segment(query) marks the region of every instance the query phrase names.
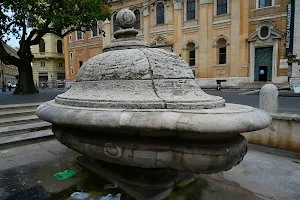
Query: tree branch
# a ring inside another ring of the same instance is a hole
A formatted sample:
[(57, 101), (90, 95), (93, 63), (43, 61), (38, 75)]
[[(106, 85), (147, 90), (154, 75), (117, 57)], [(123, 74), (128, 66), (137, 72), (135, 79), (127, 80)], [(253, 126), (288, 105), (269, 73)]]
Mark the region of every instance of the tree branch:
[(7, 52), (6, 51), (4, 47), (4, 44), (1, 40), (0, 43), (0, 60), (4, 62), (5, 64), (9, 64), (13, 65), (18, 66), (19, 62), (20, 64), (20, 59), (14, 56), (12, 56)]
[(12, 21), (14, 22), (11, 22), (5, 26), (7, 27), (2, 31), (4, 32), (8, 32), (9, 31), (11, 26), (15, 24), (21, 26), (21, 23), (17, 21)]
[(72, 28), (70, 29), (64, 33), (62, 34), (60, 35), (62, 36), (57, 35), (62, 38), (63, 38), (69, 34), (77, 30), (75, 29), (77, 28)]
[(34, 34), (38, 34), (37, 35), (34, 39), (30, 41), (30, 45), (34, 45), (39, 44), (40, 41), (45, 34), (50, 33), (54, 34), (62, 38), (69, 33), (75, 31), (72, 29), (67, 32), (63, 34), (60, 33), (56, 30), (52, 28), (43, 28), (45, 29), (37, 30), (36, 31)]
[(23, 31), (22, 36), (20, 40), (20, 52), (23, 52), (25, 47), (26, 39), (25, 41), (26, 33), (26, 25), (24, 20), (22, 25)]
[(30, 33), (28, 37), (27, 36), (27, 41), (31, 41), (31, 40), (35, 34), (36, 34), (38, 30), (37, 29), (33, 29)]

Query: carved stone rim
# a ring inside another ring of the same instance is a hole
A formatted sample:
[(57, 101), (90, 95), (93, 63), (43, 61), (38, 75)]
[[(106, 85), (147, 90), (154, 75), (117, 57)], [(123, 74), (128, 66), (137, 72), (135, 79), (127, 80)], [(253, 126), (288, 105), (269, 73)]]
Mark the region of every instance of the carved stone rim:
[(213, 109), (187, 110), (166, 110), (127, 109), (97, 109), (66, 106), (57, 104), (53, 101), (49, 101), (39, 106), (37, 110), (37, 115), (42, 119), (51, 123), (64, 126), (74, 126), (74, 123), (79, 128), (114, 129), (119, 130), (123, 128), (134, 130), (147, 130), (156, 131), (160, 130), (180, 132), (188, 132), (198, 134), (237, 134), (262, 129), (267, 127), (271, 124), (272, 120), (271, 116), (264, 111), (247, 106), (232, 104), (227, 104), (227, 107)]

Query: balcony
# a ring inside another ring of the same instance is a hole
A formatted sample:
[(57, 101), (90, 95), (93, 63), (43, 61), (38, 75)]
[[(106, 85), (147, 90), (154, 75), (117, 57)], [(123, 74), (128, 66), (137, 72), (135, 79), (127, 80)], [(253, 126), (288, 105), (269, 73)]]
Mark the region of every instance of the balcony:
[(36, 53), (32, 54), (34, 55), (34, 58), (53, 58), (64, 59), (64, 54), (62, 53), (44, 52), (38, 52), (40, 53)]

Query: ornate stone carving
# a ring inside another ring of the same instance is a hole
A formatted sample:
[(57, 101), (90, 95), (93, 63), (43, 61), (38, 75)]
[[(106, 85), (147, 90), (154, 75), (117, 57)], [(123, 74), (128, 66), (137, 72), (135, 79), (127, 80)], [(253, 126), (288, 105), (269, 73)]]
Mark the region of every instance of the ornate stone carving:
[[(269, 38), (276, 39), (280, 39), (285, 34), (275, 29), (275, 27), (272, 21), (268, 20), (265, 20), (260, 22), (256, 25), (256, 31), (252, 33), (252, 34), (248, 36), (247, 40), (249, 41), (247, 42), (253, 42), (257, 40), (257, 39), (261, 40), (265, 40)], [(268, 32), (268, 36), (266, 37), (262, 37), (260, 34), (261, 28), (263, 27), (267, 27), (269, 28)]]
[(175, 10), (183, 9), (182, 8), (182, 0), (173, 0), (174, 11)]
[(143, 7), (143, 16), (148, 16), (149, 14), (149, 4), (144, 4)]
[(152, 41), (150, 45), (151, 47), (158, 46), (172, 46), (172, 43), (164, 37), (162, 36), (157, 36), (159, 37), (155, 38), (153, 42)]
[(222, 34), (218, 36), (215, 40), (213, 44), (213, 47), (221, 47), (218, 45), (218, 41), (221, 39), (223, 39), (227, 42), (222, 46), (226, 46), (230, 45), (230, 40), (224, 35)]
[(203, 4), (209, 4), (213, 3), (213, 0), (200, 0), (200, 5)]

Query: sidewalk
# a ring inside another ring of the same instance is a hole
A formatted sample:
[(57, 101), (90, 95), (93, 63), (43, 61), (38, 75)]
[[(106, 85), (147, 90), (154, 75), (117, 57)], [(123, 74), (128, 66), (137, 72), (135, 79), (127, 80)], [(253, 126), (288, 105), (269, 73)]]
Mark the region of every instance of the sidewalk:
[[(64, 199), (73, 192), (83, 189), (90, 193), (104, 194), (104, 192), (120, 192), (117, 188), (109, 191), (103, 189), (103, 184), (108, 182), (92, 174), (88, 174), (77, 167), (74, 160), (79, 154), (65, 147), (55, 140), (48, 141), (0, 150), (0, 200), (9, 199), (13, 199), (23, 191), (34, 186), (39, 189), (34, 190), (39, 200), (48, 199), (50, 194), (52, 195), (51, 199)], [(261, 147), (257, 149), (250, 145), (250, 149), (244, 159), (239, 165), (228, 171), (212, 175), (199, 175), (195, 181), (186, 187), (172, 192), (170, 199), (184, 199), (188, 200), (192, 199), (211, 200), (241, 200), (270, 199), (274, 200), (291, 199), (300, 199), (300, 161), (295, 158), (289, 158), (264, 152), (261, 150), (270, 148)], [(59, 181), (55, 180), (52, 176), (59, 171), (63, 171), (69, 168), (79, 173), (75, 178)], [(97, 184), (87, 181), (83, 181), (88, 177), (89, 180), (97, 181)], [(126, 194), (122, 193), (123, 199), (130, 199)]]

